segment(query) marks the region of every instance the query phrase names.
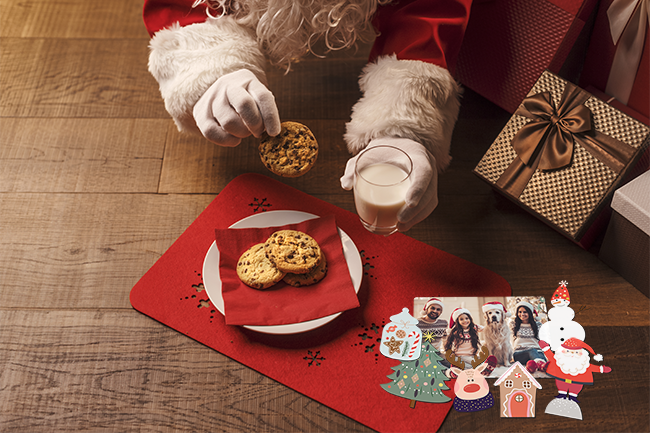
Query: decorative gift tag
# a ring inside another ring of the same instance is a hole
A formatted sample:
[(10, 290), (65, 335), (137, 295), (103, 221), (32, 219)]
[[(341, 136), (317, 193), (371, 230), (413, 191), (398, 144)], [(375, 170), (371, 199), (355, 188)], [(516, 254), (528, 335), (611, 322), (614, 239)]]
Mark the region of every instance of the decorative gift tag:
[(391, 322), (385, 325), (382, 334), (382, 341), (380, 349), (381, 354), (389, 358), (400, 360), (413, 360), (419, 358), (421, 350), (421, 332), (417, 326), (418, 320), (409, 314), (408, 308), (404, 308), (401, 313), (391, 316)]

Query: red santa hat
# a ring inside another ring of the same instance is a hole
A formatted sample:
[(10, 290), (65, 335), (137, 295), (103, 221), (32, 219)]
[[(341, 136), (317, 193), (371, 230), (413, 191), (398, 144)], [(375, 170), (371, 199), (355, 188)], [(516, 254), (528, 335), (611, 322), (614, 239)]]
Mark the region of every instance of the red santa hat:
[(444, 311), (444, 304), (437, 298), (430, 298), (425, 304), (423, 308), (424, 313), (431, 305), (435, 304), (439, 305)]
[(516, 304), (515, 310), (515, 314), (518, 314), (518, 311), (519, 307), (523, 306), (528, 308), (536, 318), (538, 315), (537, 309), (530, 303), (522, 300)]
[(555, 306), (556, 305), (564, 304), (568, 305), (570, 302), (570, 298), (569, 293), (567, 288), (568, 282), (563, 280), (559, 283), (559, 287), (555, 291), (551, 299), (551, 304)]
[(455, 324), (456, 321), (461, 314), (466, 314), (470, 317), (472, 316), (471, 315), (470, 311), (464, 308), (456, 308), (452, 313), (450, 318), (449, 327), (449, 328), (453, 328)]
[(482, 307), (482, 310), (484, 313), (490, 310), (497, 309), (497, 310), (501, 310), (506, 317), (508, 317), (511, 315), (507, 311), (505, 307), (501, 302), (495, 301), (485, 303)]
[(585, 349), (593, 355), (594, 355), (594, 360), (598, 361), (602, 361), (603, 357), (601, 354), (595, 354), (594, 350), (585, 342), (577, 338), (572, 337), (568, 339), (564, 342), (560, 346), (566, 349), (573, 350)]

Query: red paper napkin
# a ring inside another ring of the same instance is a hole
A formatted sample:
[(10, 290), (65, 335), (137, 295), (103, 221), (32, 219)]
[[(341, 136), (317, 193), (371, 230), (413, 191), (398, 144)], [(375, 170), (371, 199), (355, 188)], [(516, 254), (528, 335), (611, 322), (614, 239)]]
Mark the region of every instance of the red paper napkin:
[[(334, 216), (330, 215), (294, 224), (265, 228), (215, 229), (216, 242), (220, 253), (220, 273), (225, 310), (225, 320), (228, 325), (244, 325), (267, 326), (297, 323), (316, 319), (347, 310), (358, 307), (359, 302), (351, 280)], [(242, 253), (252, 246), (265, 241), (273, 232), (284, 229), (301, 231), (308, 234), (318, 242), (326, 258), (328, 265), (328, 272), (324, 279), (314, 285), (302, 287), (293, 287), (281, 281), (267, 290), (256, 290), (242, 283), (236, 272), (237, 262)]]

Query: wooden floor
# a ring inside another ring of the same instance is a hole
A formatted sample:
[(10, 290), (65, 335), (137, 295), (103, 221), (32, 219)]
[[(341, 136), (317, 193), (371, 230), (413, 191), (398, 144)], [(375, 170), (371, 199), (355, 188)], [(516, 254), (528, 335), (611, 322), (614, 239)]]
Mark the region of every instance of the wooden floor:
[[(255, 154), (251, 139), (234, 149), (219, 148), (200, 138), (179, 135), (164, 108), (154, 80), (147, 72), (148, 37), (141, 20), (141, 1), (0, 1), (0, 432), (253, 431), (369, 431), (366, 427), (263, 376), (131, 309), (129, 290), (232, 178), (247, 171), (268, 174)], [(573, 303), (586, 308), (576, 318), (586, 329), (588, 343), (605, 358), (613, 373), (596, 376), (595, 384), (581, 393), (584, 421), (541, 415), (535, 420), (502, 420), (494, 410), (481, 415), (450, 412), (440, 431), (650, 431), (649, 300), (597, 258), (597, 247), (586, 252), (490, 190), (470, 172), (510, 116), (475, 94), (467, 90), (453, 144), (454, 162), (440, 181), (440, 206), (431, 217), (408, 233), (412, 237), (494, 271), (511, 283), (514, 294), (551, 296), (559, 280), (568, 279)], [(348, 156), (342, 137), (351, 106), (359, 95), (356, 79), (366, 60), (367, 46), (354, 53), (340, 53), (326, 60), (312, 58), (298, 64), (288, 76), (276, 70), (269, 74), (283, 120), (305, 121), (314, 131), (322, 146), (319, 162), (309, 176), (284, 182), (353, 212), (352, 194), (341, 190), (338, 181)], [(538, 401), (556, 394), (550, 380), (538, 394)]]

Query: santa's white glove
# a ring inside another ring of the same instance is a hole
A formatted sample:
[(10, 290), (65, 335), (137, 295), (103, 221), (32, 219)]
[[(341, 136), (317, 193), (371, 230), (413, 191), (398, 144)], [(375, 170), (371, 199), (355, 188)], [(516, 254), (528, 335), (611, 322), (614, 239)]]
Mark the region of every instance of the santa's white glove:
[[(365, 149), (381, 145), (386, 145), (396, 147), (408, 154), (414, 164), (411, 176), (411, 185), (407, 193), (405, 204), (398, 214), (398, 231), (404, 232), (423, 220), (436, 208), (438, 203), (437, 190), (437, 180), (438, 176), (435, 158), (424, 146), (410, 139), (386, 137), (372, 140)], [(348, 160), (344, 176), (340, 178), (342, 188), (348, 190), (353, 189), (355, 182), (355, 165), (358, 155)], [(382, 162), (390, 163), (389, 158), (382, 158)]]
[(264, 131), (273, 136), (279, 134), (281, 129), (279, 115), (273, 94), (259, 80), (250, 70), (242, 69), (221, 77), (206, 91), (193, 108), (193, 114), (196, 124), (203, 135), (209, 140), (219, 145), (230, 147), (237, 146), (243, 138), (250, 136), (260, 137)]

